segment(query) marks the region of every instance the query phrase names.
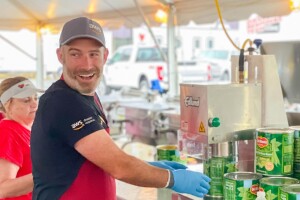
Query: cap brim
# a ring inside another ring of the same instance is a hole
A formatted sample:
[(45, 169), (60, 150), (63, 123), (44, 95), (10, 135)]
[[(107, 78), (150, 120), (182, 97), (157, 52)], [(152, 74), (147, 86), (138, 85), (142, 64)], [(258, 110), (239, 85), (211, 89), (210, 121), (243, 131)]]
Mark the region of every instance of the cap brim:
[(17, 94), (12, 97), (15, 98), (24, 98), (29, 97), (39, 92), (42, 93), (45, 91), (40, 89), (34, 88), (27, 88), (26, 90), (22, 91), (22, 92)]
[(94, 37), (90, 35), (85, 35), (81, 34), (83, 35), (77, 35), (72, 37), (65, 41), (60, 44), (61, 45), (65, 45), (76, 39), (85, 38), (93, 39), (99, 43), (104, 47), (106, 46), (102, 43), (104, 42), (100, 40), (96, 37)]

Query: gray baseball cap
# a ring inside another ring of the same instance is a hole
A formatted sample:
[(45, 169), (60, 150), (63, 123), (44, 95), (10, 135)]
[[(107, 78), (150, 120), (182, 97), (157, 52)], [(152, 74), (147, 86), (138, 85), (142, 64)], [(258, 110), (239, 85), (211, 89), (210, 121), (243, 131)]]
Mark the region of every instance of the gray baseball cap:
[(92, 20), (85, 17), (80, 17), (71, 20), (65, 23), (62, 30), (59, 41), (61, 46), (66, 44), (75, 39), (82, 38), (89, 38), (94, 39), (100, 43), (105, 47), (105, 39), (103, 31), (101, 26), (96, 22)]

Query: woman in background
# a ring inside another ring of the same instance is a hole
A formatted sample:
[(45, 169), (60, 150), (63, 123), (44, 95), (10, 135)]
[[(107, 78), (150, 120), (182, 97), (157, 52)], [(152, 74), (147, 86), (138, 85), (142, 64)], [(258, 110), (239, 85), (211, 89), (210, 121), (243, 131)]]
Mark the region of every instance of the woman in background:
[(26, 77), (15, 77), (3, 80), (0, 85), (0, 111), (4, 113), (5, 118), (0, 121), (0, 199), (27, 200), (31, 200), (31, 194), (33, 187), (32, 169), (31, 165), (30, 150), (30, 139), (31, 127), (34, 119), (38, 104), (37, 99), (37, 92), (41, 92), (41, 90), (37, 89)]

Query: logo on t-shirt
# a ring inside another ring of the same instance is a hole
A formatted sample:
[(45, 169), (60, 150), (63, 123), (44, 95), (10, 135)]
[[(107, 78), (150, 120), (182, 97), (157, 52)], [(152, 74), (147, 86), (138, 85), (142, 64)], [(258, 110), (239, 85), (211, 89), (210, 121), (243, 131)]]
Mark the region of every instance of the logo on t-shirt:
[(84, 123), (80, 120), (76, 122), (71, 125), (72, 129), (75, 130), (79, 130), (84, 127)]
[(102, 126), (104, 125), (102, 124), (106, 125), (106, 124), (105, 120), (102, 118), (103, 117), (99, 115), (101, 127)]

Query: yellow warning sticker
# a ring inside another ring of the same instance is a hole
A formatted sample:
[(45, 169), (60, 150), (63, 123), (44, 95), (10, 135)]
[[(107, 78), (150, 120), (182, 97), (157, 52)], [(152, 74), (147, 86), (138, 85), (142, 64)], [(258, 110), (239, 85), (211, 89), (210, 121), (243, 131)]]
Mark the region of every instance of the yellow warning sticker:
[(205, 128), (203, 122), (201, 121), (199, 128), (199, 132), (204, 133), (205, 133)]

